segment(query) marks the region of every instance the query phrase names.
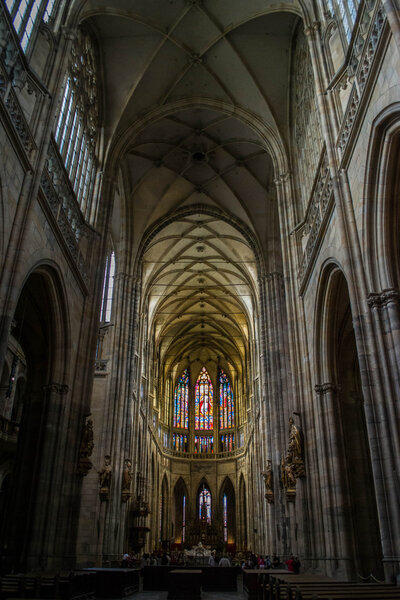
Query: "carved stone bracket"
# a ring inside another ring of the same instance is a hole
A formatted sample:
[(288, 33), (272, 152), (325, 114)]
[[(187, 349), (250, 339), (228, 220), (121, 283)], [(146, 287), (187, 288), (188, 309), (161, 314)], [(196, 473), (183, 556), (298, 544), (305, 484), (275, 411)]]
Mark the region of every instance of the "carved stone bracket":
[(400, 291), (393, 288), (388, 288), (379, 293), (373, 293), (369, 294), (367, 301), (369, 306), (373, 309), (380, 309), (392, 303), (400, 305)]

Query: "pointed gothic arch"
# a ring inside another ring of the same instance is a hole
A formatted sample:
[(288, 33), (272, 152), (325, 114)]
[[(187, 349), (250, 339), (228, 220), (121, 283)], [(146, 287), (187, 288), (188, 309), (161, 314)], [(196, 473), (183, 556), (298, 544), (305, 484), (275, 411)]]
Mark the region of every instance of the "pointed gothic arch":
[[(316, 371), (320, 380), (316, 388), (321, 408), (317, 413), (320, 431), (327, 442), (321, 450), (320, 459), (323, 517), (326, 526), (334, 532), (327, 552), (339, 558), (329, 567), (332, 574), (344, 573), (348, 576), (373, 572), (376, 577), (383, 575), (379, 570), (381, 551), (376, 503), (373, 483), (371, 459), (366, 424), (358, 354), (352, 318), (352, 311), (347, 283), (344, 273), (338, 264), (331, 262), (326, 265), (321, 278), (316, 315), (315, 342)], [(329, 488), (331, 496), (324, 495)], [(365, 494), (366, 489), (372, 490), (370, 494)]]
[(228, 475), (223, 482), (220, 489), (219, 500), (222, 519), (222, 538), (229, 549), (234, 550), (236, 543), (236, 493), (232, 481)]
[(173, 496), (174, 504), (174, 543), (178, 545), (182, 548), (187, 540), (188, 511), (190, 500), (188, 490), (184, 479), (180, 476), (174, 487), (174, 492)]

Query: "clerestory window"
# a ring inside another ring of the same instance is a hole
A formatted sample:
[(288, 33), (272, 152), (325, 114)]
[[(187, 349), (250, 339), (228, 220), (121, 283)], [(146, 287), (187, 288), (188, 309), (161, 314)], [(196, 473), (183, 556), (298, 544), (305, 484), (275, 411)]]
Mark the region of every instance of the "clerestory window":
[(338, 20), (342, 23), (343, 31), (345, 37), (348, 43), (349, 43), (356, 18), (359, 5), (359, 0), (328, 0), (328, 7), (332, 16), (336, 16)]
[(114, 286), (115, 270), (116, 269), (115, 254), (113, 250), (106, 258), (105, 275), (104, 273), (103, 288), (102, 299), (100, 317), (100, 321), (106, 323), (111, 321), (111, 320)]
[(39, 25), (41, 21), (48, 23), (55, 15), (58, 3), (56, 0), (6, 0), (5, 4), (9, 12), (16, 32), (19, 38), (22, 49), (25, 53)]
[(82, 212), (89, 221), (92, 214), (92, 203), (97, 165), (96, 152), (99, 122), (97, 64), (93, 40), (89, 34), (83, 30), (79, 28), (76, 42), (72, 48), (71, 57), (64, 83), (64, 88), (61, 106), (56, 125), (54, 136), (71, 183)]

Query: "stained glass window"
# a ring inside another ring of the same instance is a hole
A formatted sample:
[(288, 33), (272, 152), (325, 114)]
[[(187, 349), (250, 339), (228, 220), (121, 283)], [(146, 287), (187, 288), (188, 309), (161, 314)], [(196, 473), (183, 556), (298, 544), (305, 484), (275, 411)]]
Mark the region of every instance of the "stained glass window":
[(220, 429), (225, 429), (234, 427), (234, 404), (233, 393), (230, 382), (228, 378), (223, 369), (219, 369), (219, 382), (220, 404)]
[(183, 452), (187, 452), (188, 448), (188, 436), (186, 435), (178, 434), (174, 433), (173, 436), (173, 449), (177, 451)]
[(205, 519), (211, 525), (211, 493), (207, 488), (203, 487), (202, 491), (200, 492), (199, 499), (199, 519), (204, 521)]
[(189, 393), (189, 369), (186, 369), (178, 381), (174, 395), (174, 421), (173, 423), (174, 427), (188, 429), (189, 411), (188, 407)]
[(234, 450), (234, 434), (230, 433), (231, 434), (225, 434), (221, 435), (221, 451), (224, 452), (229, 452)]
[(195, 390), (195, 428), (198, 430), (208, 430), (213, 429), (213, 386), (209, 375), (205, 367), (203, 367), (197, 380)]
[(224, 537), (224, 541), (227, 542), (228, 540), (228, 525), (227, 521), (228, 519), (227, 500), (227, 496), (228, 495), (224, 494), (223, 499), (223, 523)]
[(195, 445), (194, 449), (195, 453), (213, 453), (214, 440), (214, 436), (210, 435), (206, 436), (201, 436), (195, 435)]
[(186, 496), (183, 496), (182, 518), (182, 543), (186, 542), (185, 541), (186, 525)]

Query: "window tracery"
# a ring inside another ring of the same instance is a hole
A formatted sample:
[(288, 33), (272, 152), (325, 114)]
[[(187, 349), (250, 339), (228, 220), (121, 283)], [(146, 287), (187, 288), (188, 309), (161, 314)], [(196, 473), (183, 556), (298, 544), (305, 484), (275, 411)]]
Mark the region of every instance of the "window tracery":
[(55, 0), (6, 0), (5, 4), (9, 12), (16, 32), (20, 41), (22, 50), (26, 52), (29, 44), (39, 26), (41, 21), (48, 23), (54, 16), (56, 12), (58, 2)]
[(100, 321), (105, 322), (110, 322), (111, 318), (112, 305), (113, 299), (114, 284), (116, 264), (115, 259), (115, 253), (113, 250), (106, 258), (105, 274), (104, 275), (103, 288), (101, 308), (100, 317)]
[(186, 369), (179, 379), (174, 392), (174, 408), (173, 427), (179, 428), (188, 429), (189, 421), (189, 369)]
[(194, 449), (195, 453), (214, 453), (214, 436), (212, 435), (203, 436), (195, 435), (194, 445)]
[(209, 375), (205, 367), (203, 367), (197, 380), (195, 390), (195, 430), (213, 430), (213, 386)]
[(201, 521), (205, 521), (209, 524), (211, 524), (211, 494), (209, 490), (204, 486), (199, 495), (199, 518)]
[(328, 7), (332, 16), (336, 16), (342, 24), (344, 36), (349, 44), (353, 28), (356, 20), (359, 3), (357, 0), (328, 0)]
[(55, 139), (77, 199), (83, 213), (89, 213), (93, 194), (96, 169), (96, 148), (98, 133), (99, 111), (97, 93), (97, 70), (94, 44), (89, 34), (80, 28), (77, 33), (77, 38), (71, 52), (71, 58), (64, 84), (64, 91), (55, 131)]
[(235, 419), (234, 416), (234, 406), (233, 393), (230, 382), (226, 374), (223, 369), (219, 369), (219, 381), (220, 403), (220, 429), (224, 429), (233, 428)]

